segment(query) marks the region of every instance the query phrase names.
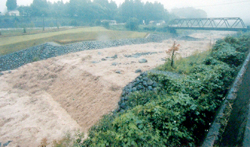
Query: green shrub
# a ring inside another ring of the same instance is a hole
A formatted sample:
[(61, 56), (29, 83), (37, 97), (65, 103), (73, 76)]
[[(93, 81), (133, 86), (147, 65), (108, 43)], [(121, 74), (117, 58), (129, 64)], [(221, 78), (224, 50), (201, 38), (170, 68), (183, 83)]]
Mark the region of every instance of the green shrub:
[(111, 28), (110, 27), (109, 22), (102, 22), (102, 26), (107, 29)]
[(136, 18), (131, 18), (126, 22), (126, 26), (124, 26), (128, 29), (133, 31), (138, 30), (139, 24), (139, 20)]
[(191, 96), (199, 101), (200, 105), (208, 111), (209, 111), (213, 112), (220, 104), (227, 92), (227, 88), (230, 86), (234, 79), (235, 73), (235, 69), (224, 63), (225, 64), (221, 63), (223, 64), (213, 65), (214, 66), (201, 65), (194, 68), (193, 72), (190, 76), (188, 81), (185, 81), (186, 89), (185, 91)]
[(71, 26), (78, 26), (78, 22), (76, 20), (72, 20), (70, 23)]
[(36, 55), (33, 59), (33, 62), (39, 61), (41, 59), (37, 56)]
[[(192, 135), (191, 133), (187, 132), (188, 129), (182, 124), (184, 123), (186, 119), (185, 115), (189, 110), (190, 109), (196, 109), (196, 105), (192, 98), (187, 95), (180, 93), (176, 93), (171, 96), (169, 95), (165, 95), (159, 96), (159, 100), (154, 102), (149, 103), (144, 106), (136, 107), (136, 108), (132, 110), (137, 116), (139, 116), (144, 119), (147, 123), (152, 124), (152, 128), (158, 132), (159, 132), (161, 138), (159, 139), (163, 141), (164, 145), (173, 146), (190, 145), (189, 143), (193, 142)], [(159, 144), (155, 146), (161, 146), (161, 144)], [(141, 144), (145, 144), (145, 141), (144, 143)]]
[(157, 27), (156, 29), (156, 26), (147, 26), (143, 28), (143, 30), (148, 31), (156, 31)]
[[(227, 43), (223, 43), (223, 46), (218, 46), (217, 46), (215, 50), (213, 47), (212, 53), (212, 57), (216, 59), (224, 62), (230, 65), (234, 66), (238, 67), (237, 66), (241, 65), (245, 58), (245, 54), (237, 51), (236, 50), (234, 47)], [(219, 47), (219, 49), (217, 48)]]
[(163, 145), (159, 132), (155, 131), (150, 124), (146, 123), (145, 120), (142, 120), (131, 111), (129, 112), (124, 114), (117, 117), (112, 123), (112, 129), (106, 131), (102, 131), (96, 132), (95, 136), (91, 139), (85, 141), (83, 145), (90, 146), (142, 146), (147, 142), (149, 146)]
[(101, 21), (100, 20), (96, 20), (95, 23), (96, 26), (100, 26), (101, 25)]
[(172, 93), (179, 92), (183, 91), (183, 87), (181, 81), (183, 79), (177, 79), (167, 75), (159, 74), (150, 74), (149, 77), (151, 78), (159, 84), (159, 88), (158, 89), (159, 93)]
[(127, 109), (130, 109), (135, 107), (139, 105), (144, 105), (149, 102), (158, 98), (156, 93), (153, 91), (148, 91), (144, 92), (135, 92), (129, 95), (128, 100), (125, 102), (124, 102), (127, 107)]
[(32, 28), (36, 27), (35, 26), (34, 22), (32, 21), (29, 26)]
[(221, 61), (214, 59), (214, 58), (210, 56), (208, 57), (207, 57), (204, 59), (202, 63), (206, 65), (216, 65), (221, 64)]
[(69, 25), (66, 21), (62, 21), (61, 24), (63, 26)]
[[(180, 94), (168, 98), (162, 97), (157, 101), (149, 103), (144, 106), (138, 106), (131, 110), (117, 117), (113, 121), (109, 122), (112, 124), (112, 128), (108, 130), (96, 131), (92, 138), (85, 141), (84, 145), (97, 146), (163, 146), (167, 144), (170, 146), (182, 145), (183, 142), (189, 143), (193, 140), (189, 133), (186, 132), (187, 128), (185, 128), (182, 124), (185, 120), (184, 114), (190, 106), (193, 110), (196, 106), (192, 105), (192, 98), (182, 94)], [(178, 99), (181, 95), (182, 99)]]
[(225, 42), (230, 44), (231, 45), (235, 44), (239, 44), (239, 39), (235, 37), (229, 36), (227, 36), (224, 40)]
[(245, 53), (249, 51), (250, 41), (249, 33), (248, 35), (244, 34), (243, 35), (239, 37), (238, 42), (237, 46), (236, 44), (235, 46), (236, 50), (240, 52), (244, 52)]
[(230, 46), (234, 47), (236, 50), (236, 51), (240, 52), (244, 52), (244, 53), (248, 51), (249, 50), (250, 40), (249, 34), (244, 34), (238, 37), (238, 38), (230, 36), (227, 37), (223, 40), (221, 40), (217, 41), (215, 46), (217, 46), (217, 48), (220, 48), (222, 45), (227, 43), (231, 45)]
[(49, 26), (52, 27), (54, 27), (54, 23), (52, 21)]

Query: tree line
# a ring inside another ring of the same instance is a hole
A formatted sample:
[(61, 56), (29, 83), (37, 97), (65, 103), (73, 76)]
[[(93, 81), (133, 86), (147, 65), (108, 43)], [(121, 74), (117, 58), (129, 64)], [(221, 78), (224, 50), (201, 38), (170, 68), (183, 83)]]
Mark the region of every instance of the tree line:
[(150, 21), (155, 21), (155, 22), (163, 20), (167, 22), (171, 19), (178, 17), (206, 17), (207, 15), (205, 11), (197, 9), (191, 8), (185, 8), (173, 9), (172, 13), (165, 9), (163, 4), (158, 2), (145, 2), (145, 3), (140, 0), (126, 0), (118, 7), (114, 0), (71, 0), (65, 4), (62, 0), (54, 3), (46, 0), (34, 0), (30, 6), (17, 6), (16, 0), (7, 0), (6, 4), (8, 11), (15, 10), (19, 10), (21, 16), (25, 16), (30, 18), (37, 17), (51, 17), (60, 19), (63, 18), (68, 18), (81, 21), (87, 23), (100, 22), (100, 20), (115, 20), (119, 23), (124, 23), (129, 21), (136, 22), (140, 24), (144, 23), (148, 25)]
[[(137, 18), (141, 22), (145, 21), (148, 22), (151, 20), (155, 21), (160, 20), (168, 20), (170, 13), (164, 8), (163, 4), (156, 2), (153, 3), (149, 2), (144, 3), (140, 0), (126, 0), (118, 7), (116, 3), (112, 0), (111, 1), (105, 0), (71, 0), (67, 3), (63, 3), (62, 1), (57, 1), (59, 2), (52, 3), (46, 0), (33, 0), (33, 3), (29, 6), (21, 6), (17, 8), (22, 16), (41, 17), (41, 16), (50, 17), (72, 17), (81, 19), (86, 21), (101, 20), (116, 20), (119, 22), (126, 22), (130, 18)], [(9, 0), (7, 1), (13, 1)]]

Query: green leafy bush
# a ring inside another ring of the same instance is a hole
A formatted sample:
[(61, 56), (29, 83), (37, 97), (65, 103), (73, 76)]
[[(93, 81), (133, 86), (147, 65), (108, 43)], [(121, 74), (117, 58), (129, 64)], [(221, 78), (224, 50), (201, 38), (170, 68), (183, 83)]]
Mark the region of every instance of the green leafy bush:
[(126, 28), (133, 31), (137, 30), (139, 26), (139, 20), (136, 18), (130, 18), (126, 23)]
[(229, 44), (236, 49), (236, 51), (242, 52), (246, 52), (247, 51), (249, 46), (245, 46), (248, 45), (245, 43), (249, 42), (248, 39), (247, 39), (243, 36), (242, 36), (239, 38), (229, 36), (225, 38), (224, 41)]
[(78, 22), (76, 20), (72, 20), (71, 22), (70, 20), (70, 25), (73, 26), (78, 26)]
[(109, 29), (110, 27), (109, 22), (103, 22), (102, 25), (104, 28)]
[(98, 18), (95, 22), (96, 27), (97, 26), (100, 26), (101, 24), (101, 22)]
[(144, 92), (135, 92), (129, 95), (128, 100), (129, 101), (124, 102), (127, 107), (127, 109), (130, 109), (135, 107), (139, 105), (143, 105), (153, 100), (157, 99), (157, 94), (153, 91), (148, 91)]
[(238, 66), (243, 62), (245, 58), (245, 54), (237, 51), (236, 50), (234, 47), (227, 43), (223, 43), (223, 47), (222, 45), (218, 51), (217, 46), (216, 48), (212, 50), (212, 57), (219, 60), (224, 62), (230, 65), (238, 67), (236, 66)]
[(151, 78), (159, 84), (159, 88), (158, 89), (159, 93), (165, 94), (166, 93), (170, 93), (181, 92), (183, 91), (183, 87), (181, 81), (181, 79), (177, 79), (170, 76), (165, 75), (161, 74), (152, 74), (148, 76)]
[(157, 27), (156, 29), (156, 26), (147, 26), (143, 28), (143, 30), (148, 31), (156, 31)]
[[(192, 99), (187, 95), (179, 94), (168, 98), (164, 97), (161, 97), (156, 101), (148, 103), (144, 106), (140, 105), (117, 117), (112, 121), (112, 128), (108, 130), (97, 131), (91, 139), (85, 141), (85, 145), (98, 146), (159, 146), (163, 146), (167, 144), (170, 146), (180, 145), (184, 142), (187, 143), (192, 142), (192, 138), (185, 127), (181, 123), (185, 121), (185, 114), (188, 107), (194, 108), (197, 106), (193, 106)], [(181, 95), (182, 99), (178, 99)]]

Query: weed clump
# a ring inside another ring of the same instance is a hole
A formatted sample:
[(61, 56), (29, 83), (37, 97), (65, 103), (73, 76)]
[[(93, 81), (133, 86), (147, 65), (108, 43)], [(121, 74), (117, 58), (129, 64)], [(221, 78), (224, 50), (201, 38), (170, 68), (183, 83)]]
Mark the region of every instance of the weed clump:
[(179, 50), (180, 44), (176, 45), (176, 44), (175, 40), (174, 43), (172, 47), (165, 52), (169, 55), (170, 55), (170, 64), (173, 69), (174, 66), (174, 61), (176, 54), (177, 51)]

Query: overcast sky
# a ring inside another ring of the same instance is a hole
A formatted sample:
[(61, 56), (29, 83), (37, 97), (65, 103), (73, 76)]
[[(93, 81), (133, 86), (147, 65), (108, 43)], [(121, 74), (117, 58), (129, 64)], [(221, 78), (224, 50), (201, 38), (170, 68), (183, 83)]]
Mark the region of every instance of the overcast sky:
[[(152, 2), (157, 1), (163, 4), (164, 4), (165, 8), (169, 11), (173, 8), (190, 7), (188, 6), (193, 7), (205, 10), (207, 13), (209, 18), (210, 17), (240, 17), (245, 21), (250, 22), (250, 14), (249, 16), (250, 10), (250, 0), (141, 0), (144, 2), (148, 1)], [(20, 5), (29, 5), (31, 4), (33, 0), (17, 0), (17, 4)], [(8, 0), (0, 0), (0, 11), (2, 12), (7, 9), (6, 8), (6, 1)], [(115, 0), (119, 6), (122, 2), (125, 0)], [(59, 1), (57, 0), (49, 0), (47, 1), (54, 2)], [(64, 2), (68, 2), (70, 0), (63, 0)]]

